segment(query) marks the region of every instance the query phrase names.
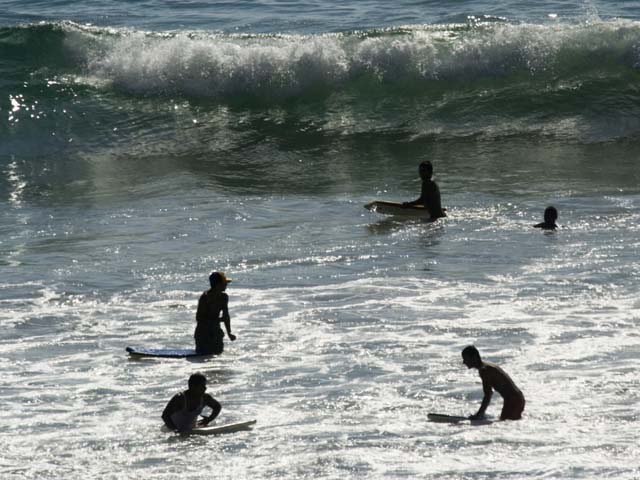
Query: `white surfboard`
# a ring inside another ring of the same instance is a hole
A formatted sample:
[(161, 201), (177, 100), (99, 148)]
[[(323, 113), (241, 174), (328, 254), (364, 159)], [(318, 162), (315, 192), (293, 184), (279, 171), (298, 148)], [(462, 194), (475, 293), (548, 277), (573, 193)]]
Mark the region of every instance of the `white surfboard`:
[(223, 425), (215, 426), (198, 427), (191, 430), (187, 432), (183, 432), (183, 434), (188, 435), (215, 435), (222, 434), (231, 433), (244, 430), (250, 430), (257, 422), (257, 420), (251, 420), (245, 422), (235, 423)]
[(463, 423), (467, 423), (473, 425), (487, 425), (493, 423), (493, 420), (485, 419), (471, 420), (467, 417), (461, 416), (456, 416), (443, 414), (433, 413), (428, 413), (428, 420), (432, 422), (441, 423), (458, 424)]
[(364, 205), (364, 208), (371, 211), (385, 215), (403, 216), (422, 217), (431, 217), (429, 210), (422, 205), (417, 205), (403, 206), (403, 204), (398, 202), (378, 201), (374, 201)]

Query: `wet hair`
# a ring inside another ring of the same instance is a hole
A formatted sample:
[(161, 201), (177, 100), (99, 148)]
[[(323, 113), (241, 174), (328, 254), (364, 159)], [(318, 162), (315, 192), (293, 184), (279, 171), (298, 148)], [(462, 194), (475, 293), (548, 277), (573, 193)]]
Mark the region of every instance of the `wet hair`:
[(552, 206), (548, 206), (545, 210), (544, 214), (544, 218), (545, 222), (552, 223), (554, 223), (556, 219), (557, 220), (558, 216), (558, 212), (556, 208)]
[(198, 372), (193, 374), (189, 377), (188, 384), (189, 388), (200, 385), (205, 385), (207, 381), (205, 376), (201, 373)]
[(481, 359), (480, 354), (476, 347), (472, 345), (465, 347), (462, 352), (462, 356), (465, 357), (469, 357), (474, 358), (479, 360)]
[(424, 170), (428, 171), (429, 175), (432, 175), (433, 173), (433, 166), (431, 162), (427, 160), (420, 163), (419, 168), (421, 170), (425, 169)]

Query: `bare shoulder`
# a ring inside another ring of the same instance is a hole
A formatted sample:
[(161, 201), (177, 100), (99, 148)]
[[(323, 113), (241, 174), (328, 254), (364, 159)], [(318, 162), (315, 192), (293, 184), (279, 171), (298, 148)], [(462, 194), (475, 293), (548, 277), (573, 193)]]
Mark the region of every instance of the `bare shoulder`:
[(207, 393), (205, 393), (203, 399), (205, 404), (210, 405), (219, 405), (219, 402), (209, 394)]
[(183, 397), (183, 393), (176, 393), (170, 400), (167, 405), (167, 409), (174, 410), (181, 408), (184, 403)]
[(479, 369), (481, 377), (482, 376), (490, 377), (494, 378), (498, 376), (504, 376), (506, 375), (502, 368), (495, 364), (491, 362), (483, 361), (483, 368)]

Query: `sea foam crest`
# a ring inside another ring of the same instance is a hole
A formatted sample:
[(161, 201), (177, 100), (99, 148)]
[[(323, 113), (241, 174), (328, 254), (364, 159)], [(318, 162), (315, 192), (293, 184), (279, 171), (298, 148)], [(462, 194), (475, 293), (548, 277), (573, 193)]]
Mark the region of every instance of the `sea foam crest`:
[(637, 69), (640, 65), (640, 24), (636, 22), (614, 21), (585, 25), (556, 24), (537, 25), (492, 24), (488, 25), (415, 27), (376, 32), (306, 36), (242, 36), (181, 33), (162, 35), (139, 32), (109, 32), (87, 42), (86, 35), (69, 35), (65, 44), (83, 57), (88, 75), (128, 92), (139, 94), (181, 94), (213, 98), (244, 94), (273, 98), (294, 96), (314, 89), (336, 89), (361, 79), (380, 84), (423, 86), (436, 80), (459, 83), (499, 79), (513, 75), (535, 77), (549, 75), (559, 77), (580, 75), (604, 69)]
[(178, 34), (170, 38), (150, 37), (144, 34), (135, 33), (115, 40), (109, 48), (97, 55), (91, 55), (87, 63), (90, 74), (110, 81), (117, 87), (136, 93), (179, 93), (196, 96), (215, 97), (244, 93), (283, 95), (294, 95), (315, 86), (330, 86), (345, 80), (349, 73), (349, 59), (337, 38), (325, 37), (308, 37), (303, 39), (291, 37), (232, 38), (228, 37), (194, 38), (187, 34)]

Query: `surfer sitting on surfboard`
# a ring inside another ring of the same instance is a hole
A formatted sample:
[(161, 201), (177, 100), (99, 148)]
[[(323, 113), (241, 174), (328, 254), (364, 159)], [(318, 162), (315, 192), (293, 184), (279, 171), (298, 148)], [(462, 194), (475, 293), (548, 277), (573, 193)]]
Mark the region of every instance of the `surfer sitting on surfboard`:
[(406, 207), (414, 205), (423, 205), (430, 212), (431, 220), (435, 220), (446, 215), (441, 205), (441, 197), (438, 185), (432, 179), (433, 171), (433, 167), (430, 161), (423, 161), (419, 166), (419, 174), (422, 180), (421, 195), (418, 199), (410, 202), (404, 202), (402, 207)]
[(552, 206), (550, 206), (545, 209), (544, 214), (544, 222), (539, 223), (533, 226), (535, 228), (539, 228), (547, 230), (554, 230), (558, 227), (555, 222), (558, 217), (558, 212), (556, 208)]
[[(188, 381), (188, 390), (177, 394), (169, 401), (162, 414), (162, 418), (165, 424), (168, 428), (182, 432), (188, 431), (198, 426), (205, 426), (218, 416), (221, 410), (221, 406), (219, 402), (206, 393), (206, 377), (200, 373), (196, 373), (191, 375)], [(211, 414), (198, 422), (198, 418), (206, 405), (212, 409)]]
[(492, 363), (481, 360), (479, 352), (475, 346), (468, 346), (462, 350), (463, 363), (470, 369), (474, 368), (478, 369), (480, 377), (482, 381), (484, 396), (480, 407), (477, 413), (468, 418), (472, 420), (478, 420), (483, 418), (485, 411), (489, 405), (492, 395), (494, 389), (503, 397), (503, 408), (500, 416), (500, 420), (516, 420), (520, 419), (525, 405), (525, 399), (522, 393), (507, 374), (499, 367)]
[(230, 317), (228, 311), (228, 295), (224, 292), (228, 284), (232, 281), (226, 278), (224, 272), (213, 272), (209, 278), (211, 288), (203, 293), (199, 300), (196, 316), (197, 324), (194, 335), (196, 347), (196, 352), (200, 354), (218, 354), (222, 353), (224, 348), (223, 341), (224, 334), (220, 326), (220, 321), (224, 322), (227, 335), (232, 342), (237, 338), (231, 332)]

